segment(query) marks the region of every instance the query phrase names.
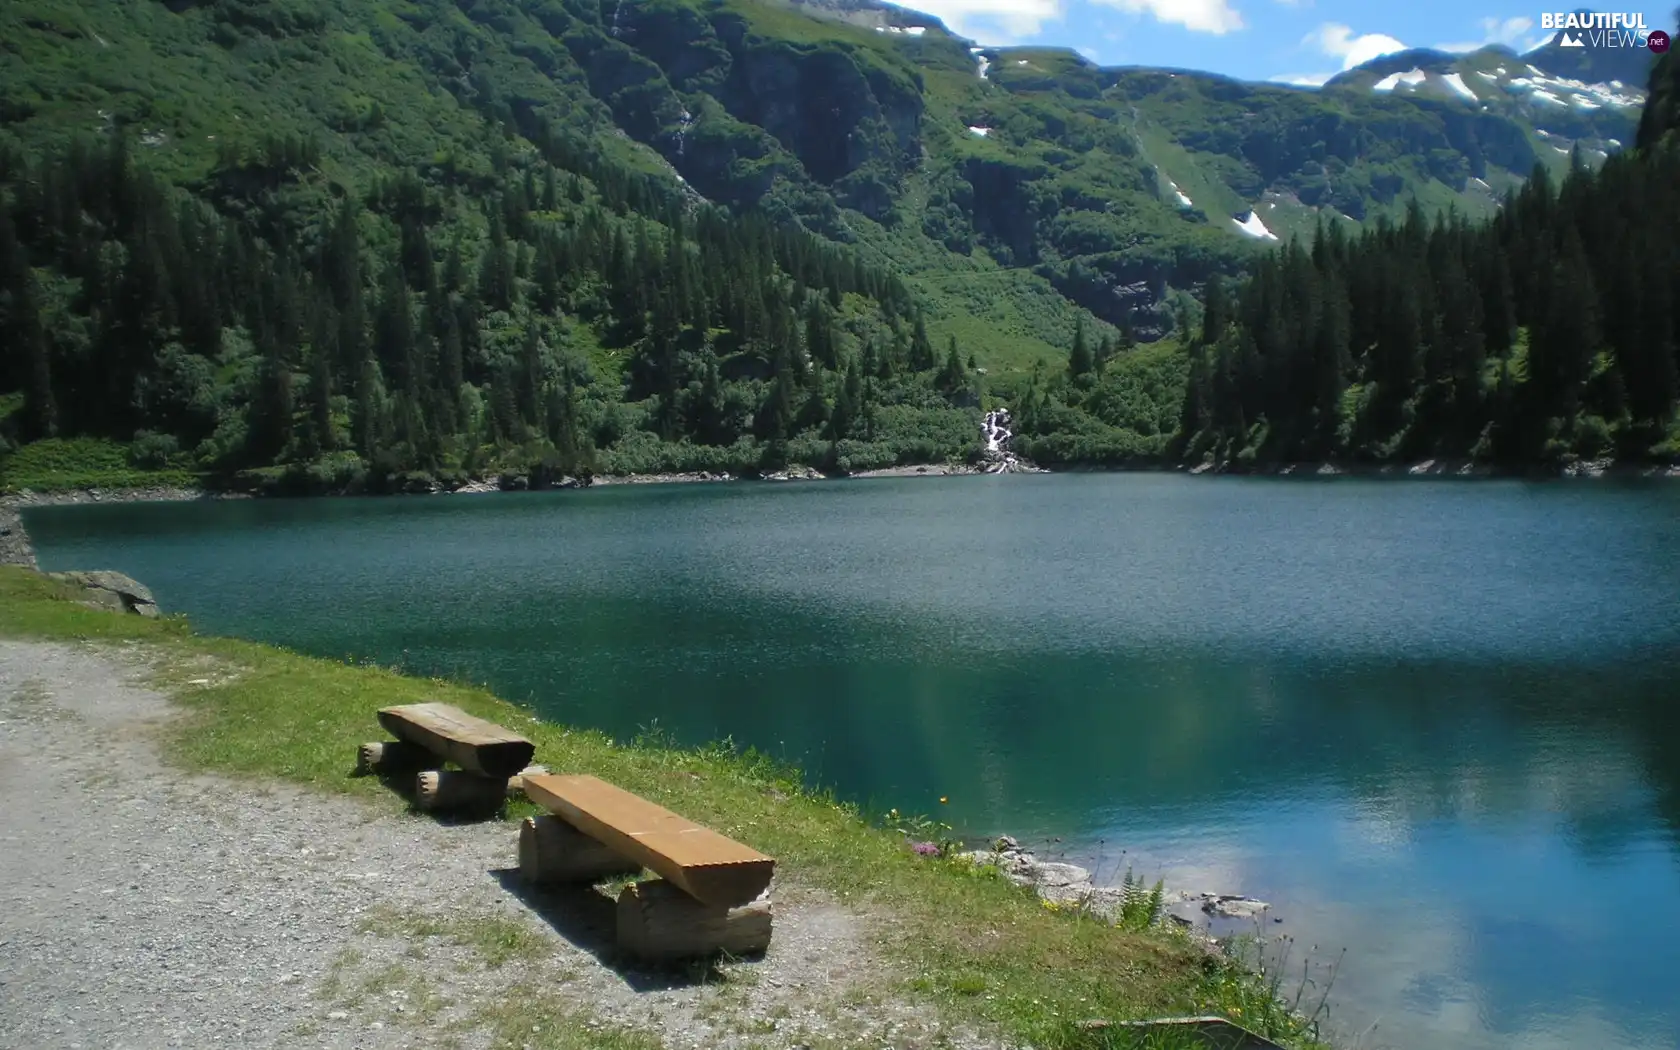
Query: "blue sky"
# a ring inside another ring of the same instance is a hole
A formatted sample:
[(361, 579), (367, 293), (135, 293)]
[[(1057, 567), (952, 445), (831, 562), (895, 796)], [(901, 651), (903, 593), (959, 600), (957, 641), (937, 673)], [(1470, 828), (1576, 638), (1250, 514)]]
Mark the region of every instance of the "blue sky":
[[(900, 0), (903, 6), (940, 17), (951, 30), (987, 45), (1038, 44), (1077, 48), (1102, 65), (1145, 65), (1207, 70), (1245, 79), (1319, 83), (1335, 73), (1387, 52), (1414, 46), (1468, 51), (1487, 43), (1501, 43), (1525, 51), (1554, 35), (1539, 28), (1541, 11), (1570, 11), (1584, 5), (1554, 2), (1550, 7), (1522, 0), (1406, 0), (1402, 2), (1367, 0)], [(1667, 27), (1674, 0), (1663, 0), (1646, 8), (1623, 0), (1613, 9), (1644, 13), (1649, 28)]]

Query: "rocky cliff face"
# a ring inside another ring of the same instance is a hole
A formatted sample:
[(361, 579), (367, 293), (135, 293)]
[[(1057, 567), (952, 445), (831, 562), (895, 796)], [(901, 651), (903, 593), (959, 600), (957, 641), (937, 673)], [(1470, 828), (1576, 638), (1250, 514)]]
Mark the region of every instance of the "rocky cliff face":
[(607, 102), (625, 133), (655, 148), (687, 182), (712, 199), (744, 207), (760, 206), (778, 189), (804, 203), (807, 219), (827, 209), (809, 204), (814, 190), (832, 195), (835, 204), (881, 220), (890, 213), (902, 176), (919, 162), (922, 152), (923, 84), (913, 67), (844, 41), (789, 39), (757, 24), (743, 11), (715, 3), (702, 8), (676, 2), (610, 3), (577, 12), (560, 28), (569, 50), (586, 73), (592, 92)]

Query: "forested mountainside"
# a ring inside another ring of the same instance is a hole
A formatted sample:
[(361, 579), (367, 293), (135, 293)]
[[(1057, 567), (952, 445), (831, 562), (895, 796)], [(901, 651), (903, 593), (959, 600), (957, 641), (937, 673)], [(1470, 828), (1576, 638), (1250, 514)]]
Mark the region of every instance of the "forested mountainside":
[[(1561, 266), (1621, 265), (1608, 228), (1561, 237), (1583, 204), (1553, 204), (1542, 179), (1487, 232), (1463, 224), (1424, 234), (1441, 204), (1487, 213), (1535, 162), (1589, 168), (1633, 138), (1638, 86), (1605, 87), (1616, 99), (1561, 104), (1540, 70), (1464, 99), (1457, 83), (1496, 84), (1503, 52), (1453, 60), (1494, 66), (1303, 91), (1183, 72), (1098, 69), (1065, 51), (975, 49), (930, 19), (883, 5), (727, 0), (14, 0), (0, 10), (0, 420), (0, 441), (29, 444), (0, 475), (95, 460), (311, 488), (429, 485), (432, 478), (514, 471), (753, 469), (792, 460), (844, 470), (976, 455), (980, 404), (999, 399), (1021, 410), (1024, 450), (1049, 462), (1324, 454), (1389, 457), (1423, 448), (1517, 458), (1591, 446), (1599, 430), (1630, 455), (1663, 428), (1643, 388), (1622, 417), (1597, 385), (1537, 424), (1547, 441), (1515, 440), (1503, 424), (1548, 349), (1529, 257), (1502, 256), (1553, 237)], [(1441, 359), (1468, 367), (1438, 336), (1451, 295), (1409, 293), (1419, 333), (1395, 338), (1372, 312), (1393, 287), (1451, 282), (1444, 256), (1496, 286), (1503, 257), (1513, 286), (1504, 338), (1495, 293), (1480, 295), (1479, 417), (1458, 384), (1452, 426), (1477, 430), (1470, 443), (1437, 436)], [(1614, 351), (1634, 335), (1594, 318), (1591, 376), (1634, 376)], [(1303, 332), (1320, 332), (1337, 377), (1315, 364), (1314, 401), (1297, 403)], [(1611, 158), (1610, 176), (1664, 198), (1652, 161)], [(1269, 238), (1324, 228), (1310, 268), (1298, 249), (1264, 262)], [(1565, 182), (1564, 201), (1614, 199), (1583, 173)], [(1230, 309), (1224, 283), (1260, 268)], [(1672, 113), (1672, 90), (1650, 112)]]
[(1296, 242), (1264, 259), (1232, 303), (1217, 280), (1210, 287), (1200, 337), (1192, 344), (1182, 432), (1185, 458), (1254, 461), (1337, 459), (1384, 461), (1446, 457), (1505, 462), (1559, 463), (1569, 458), (1680, 459), (1680, 430), (1674, 423), (1680, 388), (1680, 330), (1673, 311), (1680, 299), (1680, 152), (1674, 140), (1680, 124), (1680, 65), (1666, 53), (1654, 69), (1635, 154), (1613, 156), (1597, 174), (1578, 168), (1557, 189), (1542, 169), (1488, 224), (1430, 218), (1416, 208), (1396, 227), (1377, 226), (1350, 240), (1332, 225), (1306, 245)]

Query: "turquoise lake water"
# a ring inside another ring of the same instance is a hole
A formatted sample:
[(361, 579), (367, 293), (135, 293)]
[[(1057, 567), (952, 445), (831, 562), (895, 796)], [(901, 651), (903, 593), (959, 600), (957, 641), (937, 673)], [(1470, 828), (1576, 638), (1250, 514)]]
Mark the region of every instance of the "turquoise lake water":
[(1324, 964), (1346, 949), (1332, 998), (1334, 1026), (1360, 1048), (1671, 1050), (1680, 1044), (1680, 485), (1656, 483), (1194, 478), (1176, 475), (1050, 475), (774, 484), (628, 486), (510, 495), (64, 507), (25, 512), (44, 569), (108, 568), (130, 573), (205, 630), (479, 680), (556, 718), (630, 737), (651, 724), (694, 744), (728, 736), (790, 759), (852, 799), (941, 815), (973, 835), (1004, 833), (1117, 878), (1123, 865), (1175, 888), (1251, 894), (1275, 904), (1266, 934), (1288, 934)]

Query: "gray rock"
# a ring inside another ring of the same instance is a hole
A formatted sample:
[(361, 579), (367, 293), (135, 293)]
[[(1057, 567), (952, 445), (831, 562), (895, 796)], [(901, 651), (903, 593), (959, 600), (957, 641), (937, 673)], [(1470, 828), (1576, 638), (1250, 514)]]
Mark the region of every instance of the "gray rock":
[(1269, 903), (1252, 898), (1236, 895), (1203, 894), (1201, 908), (1204, 913), (1224, 918), (1241, 919), (1254, 918), (1271, 908)]
[(160, 614), (155, 598), (146, 586), (121, 573), (108, 570), (48, 573), (50, 578), (84, 588), (84, 603), (95, 607), (153, 617)]

